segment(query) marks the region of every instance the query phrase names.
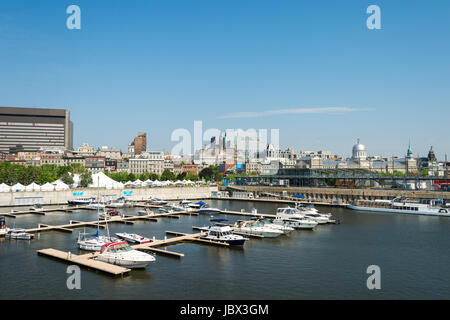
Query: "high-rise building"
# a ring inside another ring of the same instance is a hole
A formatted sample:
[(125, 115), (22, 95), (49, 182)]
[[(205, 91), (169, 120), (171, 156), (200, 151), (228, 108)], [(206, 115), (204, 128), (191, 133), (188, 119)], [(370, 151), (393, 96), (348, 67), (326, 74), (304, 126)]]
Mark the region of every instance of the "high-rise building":
[(70, 120), (70, 114), (69, 110), (59, 109), (30, 108), (0, 107), (0, 152), (10, 153), (23, 152), (33, 152), (43, 148), (57, 148), (73, 150), (73, 124)]
[(147, 150), (146, 133), (138, 133), (138, 135), (134, 140), (134, 153), (135, 155), (139, 155)]

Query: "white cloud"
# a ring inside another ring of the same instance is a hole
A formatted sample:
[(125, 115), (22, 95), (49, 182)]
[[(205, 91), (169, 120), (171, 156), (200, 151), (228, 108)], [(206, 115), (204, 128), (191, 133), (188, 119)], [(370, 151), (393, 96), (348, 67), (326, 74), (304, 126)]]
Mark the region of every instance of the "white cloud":
[(253, 118), (269, 116), (277, 115), (296, 114), (333, 114), (350, 112), (361, 111), (364, 109), (360, 109), (345, 107), (327, 107), (323, 108), (308, 108), (286, 109), (270, 110), (266, 111), (254, 112), (238, 112), (225, 115), (218, 117), (222, 119), (237, 118)]

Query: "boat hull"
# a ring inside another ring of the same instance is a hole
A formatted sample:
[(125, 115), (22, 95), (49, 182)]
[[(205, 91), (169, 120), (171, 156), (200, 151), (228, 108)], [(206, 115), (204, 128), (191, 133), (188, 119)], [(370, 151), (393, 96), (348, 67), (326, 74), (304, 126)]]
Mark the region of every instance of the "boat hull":
[(422, 211), (402, 210), (398, 209), (388, 208), (366, 207), (357, 206), (353, 205), (347, 205), (347, 208), (354, 210), (364, 211), (375, 212), (394, 213), (399, 214), (411, 214), (416, 215), (433, 216), (437, 216), (450, 217), (450, 213), (441, 212), (437, 211), (436, 212)]

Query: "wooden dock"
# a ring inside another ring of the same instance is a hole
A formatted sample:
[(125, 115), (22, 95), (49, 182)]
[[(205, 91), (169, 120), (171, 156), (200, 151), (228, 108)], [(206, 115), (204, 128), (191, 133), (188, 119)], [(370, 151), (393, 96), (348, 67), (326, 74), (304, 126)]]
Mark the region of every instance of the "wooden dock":
[(18, 211), (12, 210), (9, 212), (0, 213), (0, 216), (3, 216), (11, 218), (16, 218), (16, 216), (32, 214), (37, 215), (45, 215), (46, 213), (55, 212), (73, 212), (73, 210), (90, 210), (92, 209), (85, 207), (87, 206), (75, 206), (71, 207), (67, 206), (62, 206), (64, 207), (54, 208), (48, 208), (40, 210), (30, 210)]

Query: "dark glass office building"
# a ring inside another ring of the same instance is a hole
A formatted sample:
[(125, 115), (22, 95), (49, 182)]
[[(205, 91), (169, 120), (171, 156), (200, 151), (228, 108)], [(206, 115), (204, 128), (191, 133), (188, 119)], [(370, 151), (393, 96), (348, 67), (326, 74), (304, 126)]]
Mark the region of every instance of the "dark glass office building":
[(43, 147), (57, 147), (69, 150), (73, 150), (73, 124), (70, 120), (70, 111), (63, 109), (29, 108), (0, 107), (0, 152), (9, 153), (14, 153), (18, 151), (36, 151)]

